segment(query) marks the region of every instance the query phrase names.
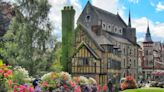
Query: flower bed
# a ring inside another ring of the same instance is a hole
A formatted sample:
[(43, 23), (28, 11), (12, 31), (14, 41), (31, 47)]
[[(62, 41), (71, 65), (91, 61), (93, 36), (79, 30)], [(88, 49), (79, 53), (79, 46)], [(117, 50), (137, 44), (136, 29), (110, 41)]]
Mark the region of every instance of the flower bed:
[(137, 88), (137, 86), (136, 82), (132, 76), (127, 76), (125, 80), (121, 85), (121, 90), (129, 89), (133, 89)]
[(65, 72), (50, 72), (46, 74), (45, 74), (39, 79), (35, 79), (29, 76), (28, 72), (26, 69), (19, 66), (17, 67), (11, 68), (11, 66), (7, 66), (0, 61), (0, 92), (53, 92), (51, 91), (58, 92), (96, 92), (107, 92), (108, 87), (105, 85), (98, 85), (95, 79), (91, 78), (92, 77), (86, 78), (88, 77), (80, 76), (72, 77), (69, 73)]

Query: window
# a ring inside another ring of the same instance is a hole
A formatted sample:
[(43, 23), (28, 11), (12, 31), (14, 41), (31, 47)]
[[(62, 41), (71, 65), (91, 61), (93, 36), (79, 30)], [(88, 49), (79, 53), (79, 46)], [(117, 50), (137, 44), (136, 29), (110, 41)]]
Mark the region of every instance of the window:
[(111, 69), (121, 69), (121, 63), (118, 61), (114, 60), (110, 60), (110, 64), (109, 65)]
[(108, 27), (110, 30), (110, 25)]
[(125, 47), (124, 49), (124, 56), (126, 54)]
[(89, 65), (89, 62), (87, 58), (83, 58), (83, 65)]
[(130, 56), (132, 54), (132, 50), (130, 48)]
[(119, 32), (122, 33), (122, 30), (120, 28)]
[(90, 22), (91, 18), (88, 14), (86, 17), (86, 22)]
[(104, 23), (103, 25), (104, 29), (106, 26)]
[(148, 50), (146, 50), (145, 53), (145, 55), (148, 55)]
[(134, 59), (134, 68), (136, 65), (136, 61)]
[(115, 28), (115, 33), (117, 30), (117, 28)]
[(124, 58), (124, 67), (126, 67), (126, 62)]

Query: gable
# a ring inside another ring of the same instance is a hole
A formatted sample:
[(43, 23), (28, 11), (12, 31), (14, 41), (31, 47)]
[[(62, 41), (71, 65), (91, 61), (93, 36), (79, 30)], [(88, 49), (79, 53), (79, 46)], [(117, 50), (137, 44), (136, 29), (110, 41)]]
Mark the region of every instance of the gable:
[(82, 42), (77, 48), (73, 56), (74, 57), (78, 57), (85, 58), (89, 57), (90, 58), (100, 59), (100, 58), (96, 52), (84, 42)]
[(77, 23), (77, 25), (80, 23), (84, 24), (86, 27), (91, 28), (92, 25), (98, 25), (98, 19), (97, 14), (93, 7), (92, 6), (89, 1), (88, 1), (87, 5), (85, 7), (79, 17)]

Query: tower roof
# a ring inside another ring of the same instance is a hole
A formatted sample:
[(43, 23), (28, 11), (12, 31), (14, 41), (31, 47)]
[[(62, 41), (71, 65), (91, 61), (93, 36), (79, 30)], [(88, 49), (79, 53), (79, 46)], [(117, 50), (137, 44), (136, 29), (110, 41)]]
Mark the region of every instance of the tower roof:
[(128, 23), (128, 27), (131, 27), (131, 18), (130, 9), (129, 12), (129, 18)]
[(144, 42), (151, 42), (149, 43), (153, 42), (151, 38), (151, 33), (150, 32), (149, 25), (148, 23), (147, 32), (146, 33)]

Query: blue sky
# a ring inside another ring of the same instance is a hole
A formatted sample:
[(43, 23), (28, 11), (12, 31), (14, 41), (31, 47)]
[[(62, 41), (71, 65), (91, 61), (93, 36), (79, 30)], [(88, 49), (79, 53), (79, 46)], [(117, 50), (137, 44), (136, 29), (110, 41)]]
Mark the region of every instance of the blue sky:
[[(143, 41), (144, 39), (145, 34), (148, 22), (149, 20), (150, 30), (152, 35), (152, 39), (155, 41), (164, 41), (164, 0), (90, 0), (90, 1), (92, 4), (93, 5), (108, 11), (116, 14), (118, 12), (124, 20), (126, 22), (127, 22), (128, 14), (130, 8), (132, 21), (132, 26), (136, 28), (137, 34), (137, 40), (139, 41)], [(86, 4), (88, 0), (49, 0), (49, 1), (52, 6), (51, 13), (50, 11), (50, 16), (55, 24), (55, 33), (59, 38), (60, 40), (61, 36), (61, 12), (60, 12), (64, 5), (73, 5), (76, 11), (76, 17), (75, 15), (76, 21)]]

